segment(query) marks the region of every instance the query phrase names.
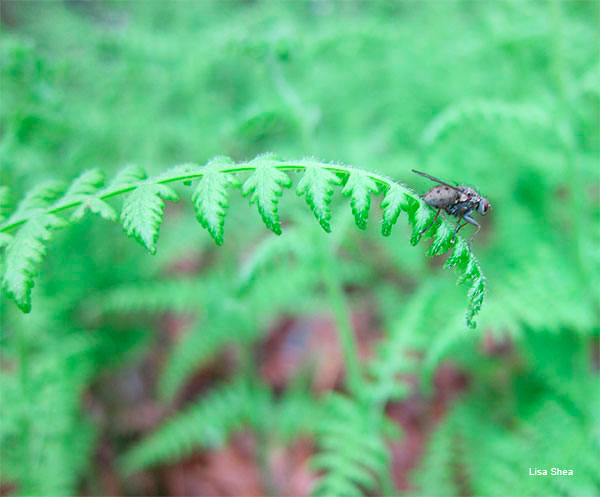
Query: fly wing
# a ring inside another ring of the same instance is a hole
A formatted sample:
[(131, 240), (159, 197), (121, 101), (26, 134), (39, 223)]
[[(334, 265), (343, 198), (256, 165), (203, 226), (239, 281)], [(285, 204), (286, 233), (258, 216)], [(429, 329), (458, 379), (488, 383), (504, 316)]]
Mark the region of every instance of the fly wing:
[(412, 169), (412, 173), (413, 172), (431, 180), (442, 185), (449, 187), (456, 191), (460, 192), (460, 190), (454, 186), (451, 185), (439, 179), (425, 173)]

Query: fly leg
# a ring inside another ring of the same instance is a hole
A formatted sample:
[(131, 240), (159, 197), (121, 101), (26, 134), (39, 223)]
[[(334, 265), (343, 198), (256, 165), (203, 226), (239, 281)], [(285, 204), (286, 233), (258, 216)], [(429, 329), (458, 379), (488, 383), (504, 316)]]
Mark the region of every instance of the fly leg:
[(426, 228), (425, 228), (421, 231), (421, 235), (422, 235), (426, 232), (432, 227), (439, 216), (442, 209), (440, 207), (432, 221), (428, 224)]
[(472, 240), (473, 240), (480, 230), (481, 229), (481, 225), (476, 221), (468, 215), (465, 215), (464, 218), (468, 223), (475, 225), (477, 229), (471, 237), (468, 242), (468, 247), (470, 251), (470, 244)]
[(456, 226), (450, 243), (453, 243), (455, 239), (456, 235), (461, 228), (467, 224), (467, 222), (466, 222), (462, 225), (460, 225), (461, 221), (462, 221), (464, 216), (460, 216), (458, 220)]

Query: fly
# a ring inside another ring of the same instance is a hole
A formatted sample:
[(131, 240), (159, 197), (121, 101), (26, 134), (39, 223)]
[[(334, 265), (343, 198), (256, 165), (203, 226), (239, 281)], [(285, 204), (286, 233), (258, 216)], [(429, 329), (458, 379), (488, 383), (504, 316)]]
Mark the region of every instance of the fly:
[(475, 211), (484, 216), (491, 206), (489, 201), (472, 188), (465, 185), (459, 185), (453, 186), (447, 183), (425, 173), (413, 169), (412, 171), (439, 184), (420, 197), (429, 205), (437, 209), (437, 212), (434, 218), (430, 223), (420, 234), (424, 234), (435, 222), (439, 216), (441, 211), (444, 210), (449, 214), (458, 218), (451, 242), (452, 242), (460, 229), (469, 223), (477, 227), (476, 231), (469, 240), (468, 245), (470, 250), (470, 244), (481, 228), (480, 224), (471, 217), (471, 213)]

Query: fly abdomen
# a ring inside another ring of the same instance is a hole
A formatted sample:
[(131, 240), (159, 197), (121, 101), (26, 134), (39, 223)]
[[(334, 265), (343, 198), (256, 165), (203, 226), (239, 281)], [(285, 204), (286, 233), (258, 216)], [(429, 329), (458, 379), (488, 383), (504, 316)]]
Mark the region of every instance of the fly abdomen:
[(422, 197), (427, 204), (433, 207), (438, 208), (445, 208), (455, 203), (458, 197), (459, 193), (455, 190), (447, 186), (441, 185), (433, 188)]

